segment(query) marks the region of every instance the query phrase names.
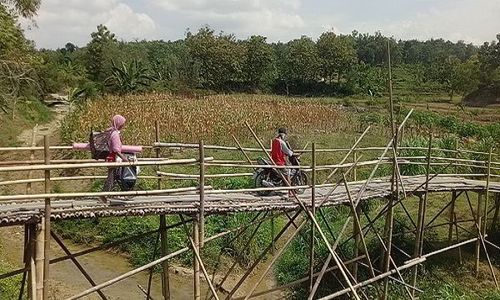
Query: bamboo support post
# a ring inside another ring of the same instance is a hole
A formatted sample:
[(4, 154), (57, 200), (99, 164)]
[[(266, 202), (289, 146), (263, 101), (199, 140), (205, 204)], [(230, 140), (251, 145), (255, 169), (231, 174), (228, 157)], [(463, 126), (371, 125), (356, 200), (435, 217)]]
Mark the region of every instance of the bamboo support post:
[[(43, 287), (44, 285), (43, 294), (43, 298), (44, 300), (48, 299), (49, 283), (49, 270), (50, 258), (51, 222), (51, 198), (45, 198), (45, 203), (44, 220), (45, 224), (44, 229), (44, 262)], [(50, 160), (49, 136), (44, 134), (44, 157), (45, 165), (50, 165)], [(50, 182), (50, 170), (45, 170), (45, 192), (46, 194), (50, 193), (51, 189)]]
[(199, 145), (199, 241), (199, 246), (201, 249), (204, 245), (205, 227), (205, 214), (204, 210), (205, 204), (205, 174), (204, 149), (204, 145), (203, 140), (200, 140)]
[(483, 214), (484, 218), (483, 219), (483, 223), (481, 228), (481, 232), (483, 236), (486, 234), (487, 223), (488, 219), (488, 210), (490, 194), (491, 169), (493, 148), (491, 147), (489, 151), (487, 166), (487, 175), (486, 182), (485, 195), (484, 210)]
[[(458, 225), (456, 213), (455, 212), (453, 217), (455, 228), (456, 241), (458, 244), (459, 240)], [(462, 265), (462, 256), (461, 247), (457, 247), (459, 259), (459, 264)]]
[(449, 211), (449, 219), (448, 238), (448, 245), (451, 245), (452, 241), (453, 233), (453, 227), (455, 222), (454, 218), (456, 214), (455, 213), (455, 204), (457, 197), (457, 193), (456, 191), (452, 191), (452, 198)]
[[(423, 249), (423, 245), (425, 226), (425, 218), (426, 212), (427, 198), (429, 190), (430, 165), (432, 146), (432, 132), (430, 132), (429, 137), (427, 155), (426, 177), (425, 186), (425, 191), (424, 195), (419, 195), (419, 204), (417, 226), (413, 257), (416, 258), (421, 257)], [(416, 286), (417, 279), (418, 273), (418, 265), (415, 265), (413, 269), (412, 286)], [(414, 291), (412, 291), (412, 296), (414, 295)]]
[(480, 254), (480, 250), (481, 244), (479, 238), (481, 235), (482, 231), (481, 231), (483, 220), (482, 210), (483, 204), (483, 195), (480, 193), (478, 193), (476, 215), (476, 222), (478, 225), (476, 229), (477, 229), (478, 240), (476, 241), (475, 250), (475, 272), (476, 276), (479, 276)]
[[(36, 140), (37, 126), (39, 125), (35, 125), (32, 132), (31, 146), (33, 147), (36, 146)], [(30, 194), (31, 193), (31, 189), (32, 187), (31, 182), (28, 182), (26, 185), (26, 194)], [(30, 152), (30, 161), (33, 161), (35, 158), (35, 152), (36, 151), (32, 150)], [(32, 171), (28, 171), (27, 179), (31, 179), (32, 175)]]
[(36, 271), (35, 258), (36, 236), (36, 224), (28, 224), (28, 246), (29, 244), (28, 251), (28, 264), (29, 268), (28, 273), (28, 299), (32, 300), (36, 300)]
[[(312, 143), (312, 161), (311, 166), (312, 164), (311, 189), (311, 210), (313, 215), (317, 214), (316, 213), (316, 205), (315, 201), (316, 195), (316, 148), (315, 143)], [(309, 292), (311, 292), (314, 284), (314, 250), (315, 234), (314, 225), (311, 220), (310, 236), (309, 253), (309, 274), (310, 278), (309, 285)]]
[(43, 300), (44, 281), (43, 283), (44, 269), (44, 237), (45, 223), (43, 219), (38, 225), (36, 229), (36, 256), (35, 260), (36, 266), (36, 300)]
[(200, 264), (198, 260), (195, 255), (197, 249), (199, 252), (200, 246), (200, 240), (199, 219), (194, 218), (196, 219), (193, 222), (193, 230), (192, 228), (193, 239), (194, 245), (192, 249), (193, 251), (193, 257), (194, 257), (193, 261), (194, 279), (193, 283), (194, 295), (194, 300), (200, 300), (201, 296), (200, 277)]
[[(168, 239), (167, 222), (165, 214), (161, 214), (159, 217), (159, 226), (161, 254), (162, 258), (168, 254)], [(169, 268), (169, 260), (162, 261), (162, 272), (161, 274), (162, 290), (163, 300), (170, 300), (170, 291)], [(160, 142), (160, 126), (158, 120), (155, 120), (155, 142)], [(159, 159), (161, 158), (161, 148), (157, 147), (155, 150), (156, 158)], [(157, 189), (160, 190), (162, 189), (161, 180), (162, 182), (161, 176), (158, 176), (157, 185)], [(157, 167), (157, 174), (160, 170), (159, 164)]]
[[(391, 128), (393, 159), (391, 183), (391, 194), (389, 200), (389, 208), (387, 213), (384, 233), (387, 245), (385, 250), (384, 257), (381, 261), (383, 264), (382, 272), (388, 272), (390, 267), (392, 244), (392, 239), (394, 216), (394, 208), (392, 204), (399, 199), (399, 188), (397, 171), (398, 169), (397, 155), (398, 135), (399, 130), (396, 126), (396, 121), (394, 117), (394, 107), (392, 83), (391, 53), (390, 43), (388, 40), (387, 45), (388, 73), (389, 99)], [(388, 298), (389, 279), (385, 277), (383, 298), (384, 300)]]

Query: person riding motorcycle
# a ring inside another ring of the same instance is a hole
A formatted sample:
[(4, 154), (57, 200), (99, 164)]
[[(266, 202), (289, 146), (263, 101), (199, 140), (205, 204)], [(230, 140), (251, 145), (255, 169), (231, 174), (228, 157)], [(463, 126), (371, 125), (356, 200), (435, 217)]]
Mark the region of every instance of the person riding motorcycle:
[[(283, 166), (287, 165), (286, 158), (290, 159), (294, 154), (289, 145), (287, 141), (287, 128), (278, 128), (278, 135), (272, 140), (271, 153), (271, 157), (274, 163), (278, 166)], [(289, 184), (291, 183), (290, 174), (290, 169), (286, 168), (282, 168), (284, 169), (280, 169)], [(292, 191), (289, 191), (289, 195), (291, 195)]]

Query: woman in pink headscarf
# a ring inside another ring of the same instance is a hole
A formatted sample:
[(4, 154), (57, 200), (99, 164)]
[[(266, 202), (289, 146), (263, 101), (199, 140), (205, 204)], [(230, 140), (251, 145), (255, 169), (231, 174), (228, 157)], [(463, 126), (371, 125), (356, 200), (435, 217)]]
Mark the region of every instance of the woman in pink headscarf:
[[(105, 161), (111, 162), (115, 162), (117, 157), (120, 157), (124, 161), (128, 161), (127, 157), (122, 153), (122, 144), (120, 136), (120, 131), (125, 124), (126, 120), (123, 116), (119, 115), (115, 115), (112, 119), (111, 127), (106, 130), (109, 132), (108, 148), (109, 146), (109, 154)], [(113, 188), (115, 172), (115, 168), (108, 168), (108, 173), (106, 181), (104, 187), (104, 191), (109, 191)]]

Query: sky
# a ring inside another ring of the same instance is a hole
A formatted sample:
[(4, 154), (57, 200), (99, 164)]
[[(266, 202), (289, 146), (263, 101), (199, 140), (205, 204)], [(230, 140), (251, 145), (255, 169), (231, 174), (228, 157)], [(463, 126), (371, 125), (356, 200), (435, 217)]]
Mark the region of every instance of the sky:
[(175, 40), (184, 38), (188, 29), (194, 32), (199, 28), (207, 25), (219, 32), (231, 33), (242, 39), (256, 34), (266, 36), (269, 41), (288, 41), (304, 35), (317, 39), (322, 32), (331, 31), (341, 34), (349, 34), (354, 30), (371, 33), (378, 31), (385, 35), (401, 39), (417, 39), (442, 38), (453, 41), (462, 40), (476, 44), (494, 40), (500, 29), (500, 0), (308, 0), (99, 0), (43, 0), (36, 17), (32, 20), (20, 20), (27, 37), (35, 41), (37, 48), (54, 48), (63, 47), (68, 41), (83, 47), (90, 39), (90, 33), (96, 30), (97, 24), (104, 24), (122, 40), (128, 41), (133, 40), (154, 39)]

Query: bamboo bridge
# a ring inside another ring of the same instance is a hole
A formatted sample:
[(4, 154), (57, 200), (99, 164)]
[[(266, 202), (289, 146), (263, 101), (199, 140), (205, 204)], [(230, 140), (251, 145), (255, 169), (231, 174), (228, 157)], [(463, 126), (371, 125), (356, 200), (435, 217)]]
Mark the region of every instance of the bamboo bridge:
[[(267, 299), (297, 285), (309, 285), (309, 299), (331, 299), (339, 297), (367, 298), (365, 287), (376, 286), (378, 295), (386, 298), (390, 295), (389, 284), (403, 287), (407, 297), (413, 299), (423, 292), (416, 284), (420, 265), (432, 256), (471, 244), (474, 248), (476, 273), (482, 260), (488, 263), (493, 281), (498, 284), (489, 251), (499, 251), (500, 247), (487, 239), (489, 232), (495, 232), (500, 208), (500, 165), (495, 154), (461, 149), (434, 149), (429, 136), (429, 147), (399, 147), (397, 134), (383, 147), (359, 147), (369, 129), (365, 130), (349, 149), (318, 149), (315, 144), (301, 151), (305, 155), (310, 155), (310, 166), (296, 166), (309, 174), (310, 182), (302, 187), (305, 193), (286, 196), (288, 191), (299, 187), (274, 187), (219, 190), (207, 184), (211, 179), (250, 176), (255, 168), (281, 168), (276, 166), (258, 166), (250, 156), (257, 153), (269, 157), (268, 150), (250, 127), (250, 131), (258, 144), (259, 148), (243, 148), (235, 137), (235, 146), (169, 143), (161, 142), (157, 124), (156, 140), (151, 147), (152, 157), (144, 157), (135, 162), (113, 163), (98, 162), (87, 159), (56, 159), (54, 153), (60, 153), (72, 148), (67, 146), (51, 146), (46, 136), (43, 147), (0, 148), (1, 152), (30, 153), (30, 159), (23, 161), (0, 161), (0, 175), (9, 174), (8, 180), (0, 180), (0, 187), (26, 187), (24, 192), (5, 192), (0, 197), (0, 226), (24, 226), (24, 267), (0, 275), (0, 279), (23, 274), (20, 297), (26, 292), (30, 299), (49, 299), (50, 265), (70, 259), (89, 282), (89, 288), (67, 299), (80, 299), (96, 293), (101, 299), (107, 299), (105, 288), (140, 272), (151, 271), (157, 264), (162, 266), (162, 299), (170, 299), (170, 290), (177, 288), (169, 282), (169, 260), (185, 253), (193, 253), (193, 283), (194, 299), (201, 299), (200, 279), (204, 278), (209, 289), (208, 299)], [(101, 218), (121, 216), (159, 216), (160, 228), (72, 254), (51, 227), (51, 222), (66, 219)], [(220, 276), (211, 275), (205, 266), (202, 250), (206, 243), (225, 236), (236, 240), (245, 232), (258, 230), (262, 222), (282, 217), (287, 222), (278, 232), (272, 232), (271, 243), (266, 246), (234, 286), (227, 287), (226, 279), (233, 271), (237, 261), (227, 270), (220, 271)], [(161, 247), (160, 257), (142, 266), (98, 284), (78, 261), (78, 257), (152, 234), (158, 234)], [(154, 169), (154, 175), (144, 175), (139, 180), (155, 180), (156, 189), (121, 192), (55, 192), (51, 187), (54, 183), (72, 181), (79, 182), (106, 178), (102, 175), (74, 175), (54, 178), (55, 171), (86, 170), (85, 174), (106, 168), (132, 165)], [(257, 292), (258, 286), (289, 244), (300, 235), (305, 225), (311, 226), (311, 236), (307, 252), (296, 254), (310, 256), (308, 276), (288, 284)], [(221, 232), (208, 237), (205, 228), (206, 219), (213, 215), (227, 215), (242, 212), (254, 212), (253, 221), (235, 228), (221, 228)], [(415, 242), (413, 253), (407, 253), (394, 243), (395, 207), (402, 207), (410, 224), (408, 234), (413, 235)], [(331, 222), (323, 213), (323, 207), (346, 206), (351, 212), (340, 232), (333, 233), (331, 228), (319, 225)], [(447, 245), (430, 252), (424, 252), (426, 230), (444, 226), (449, 232)], [(167, 249), (168, 229), (184, 227), (188, 243), (181, 249)], [(326, 274), (334, 271), (342, 288), (322, 297), (317, 296), (318, 288)], [(430, 193), (450, 193), (449, 200), (431, 204), (442, 207), (436, 215), (429, 215)], [(332, 165), (316, 165), (316, 158), (319, 153), (339, 153), (344, 157)], [(244, 294), (239, 291), (241, 286), (266, 259), (266, 269)], [(314, 264), (316, 243), (325, 243), (329, 257), (319, 266)], [(354, 240), (354, 253), (348, 257), (339, 254), (339, 243), (347, 240)], [(375, 215), (368, 214), (361, 203), (373, 200), (385, 203)], [(371, 257), (366, 240), (369, 234), (381, 247), (379, 258)], [(197, 170), (195, 174), (167, 173), (170, 166), (188, 165)], [(217, 154), (226, 151), (243, 154), (246, 160), (217, 160)], [(169, 158), (161, 156), (165, 149), (173, 150), (183, 148), (186, 158)], [(405, 165), (419, 166), (425, 173), (411, 176), (400, 174)], [(174, 180), (195, 182), (190, 186), (179, 188), (165, 188), (166, 183)], [(55, 241), (64, 251), (66, 256), (52, 257), (49, 245)], [(413, 217), (405, 205), (413, 199), (418, 201), (418, 212)], [(168, 225), (165, 215), (178, 215), (181, 222)], [(390, 168), (392, 176), (378, 177), (381, 166)], [(421, 156), (400, 156), (404, 150), (420, 151)], [(467, 159), (460, 156), (470, 152), (485, 159)], [(398, 264), (393, 258), (395, 252), (408, 258)], [(373, 225), (377, 220), (386, 222), (382, 232)], [(468, 210), (458, 213), (459, 201), (464, 201)], [(363, 181), (357, 178), (362, 169), (368, 175)], [(258, 191), (273, 191), (271, 196), (259, 196)], [(235, 172), (216, 173), (209, 171), (217, 168)], [(318, 175), (322, 171), (327, 180), (318, 183)], [(459, 230), (470, 235), (467, 239), (460, 239)], [(148, 289), (143, 291), (145, 299), (152, 299)], [(105, 197), (110, 201), (102, 203), (99, 197)], [(44, 175), (35, 179), (35, 173)], [(370, 158), (363, 161), (363, 154)], [(377, 258), (380, 266), (374, 266)], [(444, 218), (446, 222), (436, 222)]]

